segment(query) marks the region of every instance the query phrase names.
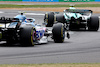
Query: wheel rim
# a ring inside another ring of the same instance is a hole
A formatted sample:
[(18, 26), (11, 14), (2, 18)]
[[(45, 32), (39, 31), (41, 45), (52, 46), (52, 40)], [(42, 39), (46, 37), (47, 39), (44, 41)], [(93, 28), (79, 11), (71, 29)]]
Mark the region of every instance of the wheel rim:
[(65, 33), (63, 26), (62, 25), (61, 32), (62, 41), (64, 41)]
[(36, 39), (36, 35), (35, 37), (36, 33), (32, 28), (31, 35), (31, 43), (34, 47), (34, 43)]
[(33, 31), (32, 38), (33, 38), (33, 42), (35, 42), (36, 38), (36, 33), (37, 32)]

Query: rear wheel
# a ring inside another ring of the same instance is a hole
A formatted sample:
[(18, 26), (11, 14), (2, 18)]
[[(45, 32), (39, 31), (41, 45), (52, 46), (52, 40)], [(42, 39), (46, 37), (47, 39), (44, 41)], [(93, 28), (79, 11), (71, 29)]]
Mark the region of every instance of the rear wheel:
[(64, 27), (62, 23), (58, 23), (54, 25), (52, 30), (54, 42), (59, 43), (65, 42), (64, 41), (65, 35), (65, 31)]
[(46, 27), (52, 27), (54, 23), (54, 12), (48, 12), (50, 13), (46, 13), (44, 17), (44, 22), (46, 23)]
[(20, 42), (22, 46), (34, 46), (34, 42), (36, 41), (36, 32), (35, 28), (31, 27), (24, 27), (21, 29), (20, 36)]
[(98, 16), (94, 16), (90, 17), (90, 18), (88, 22), (88, 30), (91, 31), (98, 31), (99, 27), (99, 20)]
[(8, 40), (7, 38), (6, 45), (7, 46), (11, 46), (16, 43), (15, 41), (9, 38)]
[(66, 20), (63, 14), (57, 14), (56, 17), (55, 17), (57, 22), (66, 23)]

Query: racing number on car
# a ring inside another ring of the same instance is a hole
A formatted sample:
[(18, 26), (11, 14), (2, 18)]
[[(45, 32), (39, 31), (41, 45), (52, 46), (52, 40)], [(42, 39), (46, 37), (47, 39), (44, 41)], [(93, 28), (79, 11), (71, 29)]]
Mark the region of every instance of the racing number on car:
[(36, 31), (36, 35), (37, 39), (41, 36), (39, 36), (39, 31)]
[(40, 39), (44, 34), (44, 30), (38, 30), (40, 31), (36, 31), (36, 35), (37, 39)]

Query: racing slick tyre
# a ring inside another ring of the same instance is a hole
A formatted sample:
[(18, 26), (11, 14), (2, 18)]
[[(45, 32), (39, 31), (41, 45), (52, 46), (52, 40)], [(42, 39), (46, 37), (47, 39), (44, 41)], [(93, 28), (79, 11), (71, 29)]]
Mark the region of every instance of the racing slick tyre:
[(26, 26), (22, 28), (20, 32), (20, 44), (23, 46), (34, 46), (34, 42), (36, 41), (36, 31), (34, 27), (28, 26), (26, 28)]
[(65, 31), (64, 27), (62, 23), (57, 23), (56, 25), (55, 23), (52, 30), (54, 42), (59, 43), (65, 42), (64, 41), (65, 35)]
[(6, 40), (6, 46), (11, 46), (16, 43), (15, 41), (9, 38), (9, 39)]
[(48, 12), (50, 13), (46, 13), (44, 17), (44, 22), (46, 23), (46, 27), (52, 27), (54, 23), (54, 12)]
[(66, 20), (63, 14), (58, 14), (54, 17), (57, 19), (54, 19), (58, 22), (65, 23), (65, 19)]
[(91, 31), (98, 31), (99, 27), (99, 20), (98, 16), (91, 16), (88, 22), (88, 30)]

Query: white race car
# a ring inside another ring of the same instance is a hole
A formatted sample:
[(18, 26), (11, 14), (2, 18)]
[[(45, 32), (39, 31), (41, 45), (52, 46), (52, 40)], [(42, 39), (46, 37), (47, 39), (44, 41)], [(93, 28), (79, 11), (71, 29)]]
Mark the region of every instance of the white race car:
[[(29, 19), (24, 16), (23, 15), (23, 14), (19, 15), (18, 15), (14, 18), (9, 18), (1, 17), (0, 22), (0, 23), (4, 24), (4, 27), (0, 27), (0, 41), (6, 41), (7, 43), (7, 45), (11, 45), (11, 44), (19, 42), (22, 46), (32, 46), (32, 45), (34, 46), (35, 44), (48, 43), (48, 36), (51, 36), (55, 43), (56, 42), (60, 42), (60, 43), (64, 42), (65, 34), (65, 29), (63, 24), (61, 23), (54, 24), (53, 28), (51, 29), (53, 30), (49, 30), (45, 27), (41, 25), (35, 24), (34, 21), (35, 23), (35, 19), (33, 18), (29, 18)], [(69, 39), (69, 35), (67, 30), (67, 36)], [(6, 24), (7, 24), (9, 23), (9, 24), (7, 27)]]

